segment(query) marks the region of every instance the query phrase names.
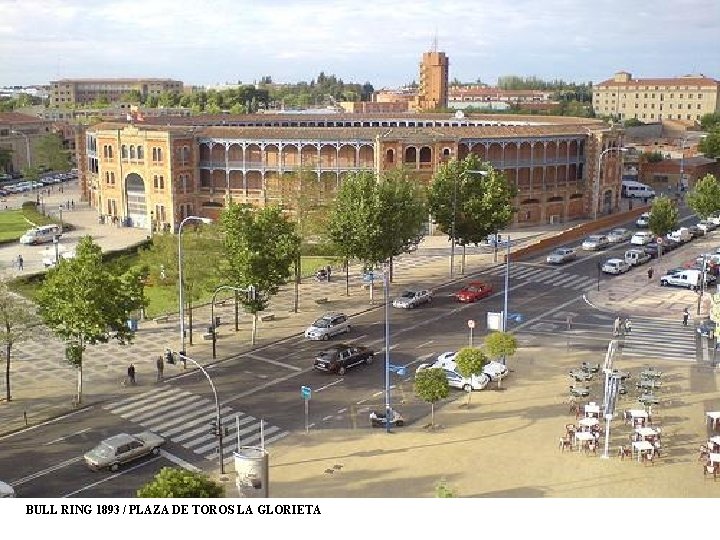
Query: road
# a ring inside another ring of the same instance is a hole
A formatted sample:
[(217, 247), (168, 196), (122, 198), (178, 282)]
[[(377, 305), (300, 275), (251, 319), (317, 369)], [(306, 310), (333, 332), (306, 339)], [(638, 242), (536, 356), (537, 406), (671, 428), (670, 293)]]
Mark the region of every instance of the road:
[[(113, 399), (75, 414), (2, 439), (0, 478), (14, 486), (20, 496), (49, 496), (115, 497), (130, 496), (164, 466), (181, 465), (211, 471), (218, 469), (217, 440), (211, 431), (215, 416), (215, 401), (205, 377), (193, 370), (173, 378), (141, 394)], [(367, 417), (370, 409), (384, 409), (384, 309), (377, 308), (352, 319), (352, 332), (332, 342), (355, 342), (375, 349), (376, 362), (354, 368), (342, 377), (312, 370), (313, 357), (329, 342), (311, 342), (298, 335), (224, 361), (208, 369), (215, 383), (227, 436), (224, 441), (224, 455), (227, 463), (238, 445), (259, 445), (262, 436), (267, 446), (289, 435), (307, 429), (369, 429)], [(546, 264), (544, 254), (510, 265), (509, 311), (522, 314), (522, 322), (509, 323), (523, 347), (538, 348), (565, 342), (568, 348), (593, 349), (603, 354), (611, 337), (613, 314), (600, 312), (586, 302), (583, 292), (598, 285), (597, 262), (623, 253), (627, 246), (622, 244), (599, 252), (581, 252), (578, 260), (556, 268)], [(486, 335), (486, 314), (503, 310), (504, 265), (498, 265), (465, 280), (480, 279), (493, 284), (494, 295), (474, 304), (458, 304), (451, 295), (461, 284), (437, 288), (432, 304), (409, 310), (390, 308), (391, 363), (409, 367), (405, 377), (392, 375), (391, 403), (401, 409), (410, 422), (418, 422), (428, 415), (428, 406), (413, 395), (412, 382), (415, 367), (445, 351), (456, 350), (469, 342), (468, 319), (475, 320), (475, 345)], [(169, 439), (163, 453), (120, 469), (118, 473), (87, 471), (80, 456), (103, 438), (119, 432), (136, 432), (144, 430), (159, 432)], [(692, 328), (672, 329), (670, 342), (657, 343), (661, 322), (635, 319), (633, 332), (626, 338), (624, 353), (640, 357), (660, 354), (680, 362), (699, 361), (703, 358)], [(313, 388), (307, 419), (299, 387)], [(599, 287), (606, 286), (613, 277), (601, 276)], [(632, 270), (646, 280), (643, 268)], [(571, 328), (566, 327), (568, 315), (572, 320)], [(512, 385), (512, 374), (503, 384)], [(461, 391), (454, 391), (453, 396), (462, 397)], [(402, 291), (392, 290), (393, 297)]]

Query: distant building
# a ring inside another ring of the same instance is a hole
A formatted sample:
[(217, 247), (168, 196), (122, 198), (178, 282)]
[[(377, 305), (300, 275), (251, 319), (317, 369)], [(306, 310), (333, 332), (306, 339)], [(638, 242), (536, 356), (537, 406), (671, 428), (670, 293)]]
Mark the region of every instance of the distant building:
[(339, 102), (338, 105), (347, 113), (360, 113), (364, 114), (379, 113), (406, 112), (408, 111), (408, 101), (367, 101)]
[(12, 173), (20, 172), (24, 168), (35, 164), (35, 148), (40, 138), (46, 134), (53, 133), (52, 122), (28, 115), (15, 112), (0, 112), (0, 147), (11, 150), (11, 162), (3, 172)]
[(449, 88), (448, 103), (449, 107), (461, 110), (470, 107), (481, 109), (500, 110), (506, 110), (514, 106), (528, 110), (550, 109), (558, 103), (552, 100), (552, 92), (543, 90), (505, 90), (500, 88), (481, 85), (456, 85)]
[(720, 82), (704, 75), (689, 75), (672, 78), (659, 78), (633, 79), (631, 73), (620, 71), (615, 74), (613, 78), (597, 84), (593, 89), (593, 107), (596, 114), (609, 116), (622, 120), (633, 118), (645, 122), (652, 122), (666, 120), (679, 120), (688, 123), (698, 123), (702, 116), (709, 113), (720, 112)]
[(418, 94), (411, 104), (411, 110), (416, 111), (428, 111), (448, 108), (448, 100), (449, 60), (444, 52), (439, 52), (434, 50), (432, 51), (423, 53), (422, 60), (420, 64), (420, 82)]
[(51, 81), (50, 102), (50, 107), (60, 108), (78, 105), (87, 105), (103, 97), (107, 98), (110, 103), (119, 101), (123, 95), (136, 89), (143, 98), (154, 95), (159, 95), (164, 92), (183, 93), (183, 82), (170, 79), (152, 78), (112, 78), (110, 79), (64, 79)]

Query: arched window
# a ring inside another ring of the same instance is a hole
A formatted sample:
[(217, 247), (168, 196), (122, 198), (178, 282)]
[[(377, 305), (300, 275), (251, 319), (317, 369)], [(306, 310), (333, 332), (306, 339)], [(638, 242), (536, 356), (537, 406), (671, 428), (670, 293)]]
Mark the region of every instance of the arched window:
[(108, 158), (111, 159), (113, 158), (113, 147), (110, 145), (108, 145)]
[(135, 146), (134, 145), (130, 145), (129, 152), (131, 161), (132, 160), (136, 158)]
[(405, 151), (405, 157), (404, 162), (407, 163), (414, 163), (416, 162), (416, 158), (417, 152), (415, 147), (408, 147)]
[(139, 160), (143, 160), (144, 158), (144, 150), (143, 146), (139, 145), (137, 148), (137, 156)]
[(157, 160), (158, 162), (162, 162), (163, 160), (162, 154), (162, 150), (161, 148), (157, 148)]
[(430, 163), (432, 158), (431, 159), (432, 153), (430, 147), (426, 146), (425, 146), (420, 149), (419, 156), (419, 161), (422, 163)]
[(394, 150), (392, 149), (388, 149), (386, 152), (386, 159), (387, 163), (394, 163)]
[(121, 157), (123, 160), (127, 160), (128, 156), (127, 147), (126, 145), (122, 145), (121, 148)]

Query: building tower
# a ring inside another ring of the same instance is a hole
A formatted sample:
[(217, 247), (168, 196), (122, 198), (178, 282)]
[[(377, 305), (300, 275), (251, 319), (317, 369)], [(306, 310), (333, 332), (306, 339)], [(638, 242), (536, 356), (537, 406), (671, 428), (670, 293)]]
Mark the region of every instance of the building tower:
[(448, 102), (449, 60), (445, 53), (437, 51), (437, 43), (434, 39), (432, 51), (423, 53), (422, 60), (420, 64), (420, 79), (418, 95), (412, 104), (415, 111), (431, 110), (447, 108)]

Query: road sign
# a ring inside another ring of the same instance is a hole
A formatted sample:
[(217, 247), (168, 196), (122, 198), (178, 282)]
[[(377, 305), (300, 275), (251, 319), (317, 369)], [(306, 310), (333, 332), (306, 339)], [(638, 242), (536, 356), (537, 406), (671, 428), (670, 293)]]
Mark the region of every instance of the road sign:
[(472, 329), (475, 328), (475, 320), (471, 319), (470, 318), (467, 322), (468, 328)]
[(658, 245), (662, 245), (663, 243), (663, 239), (662, 237), (658, 237), (656, 240), (656, 242)]
[(310, 387), (305, 386), (301, 386), (301, 398), (304, 400), (310, 400), (311, 398), (312, 391)]
[(502, 331), (502, 312), (487, 312), (487, 328), (490, 330), (495, 330)]

